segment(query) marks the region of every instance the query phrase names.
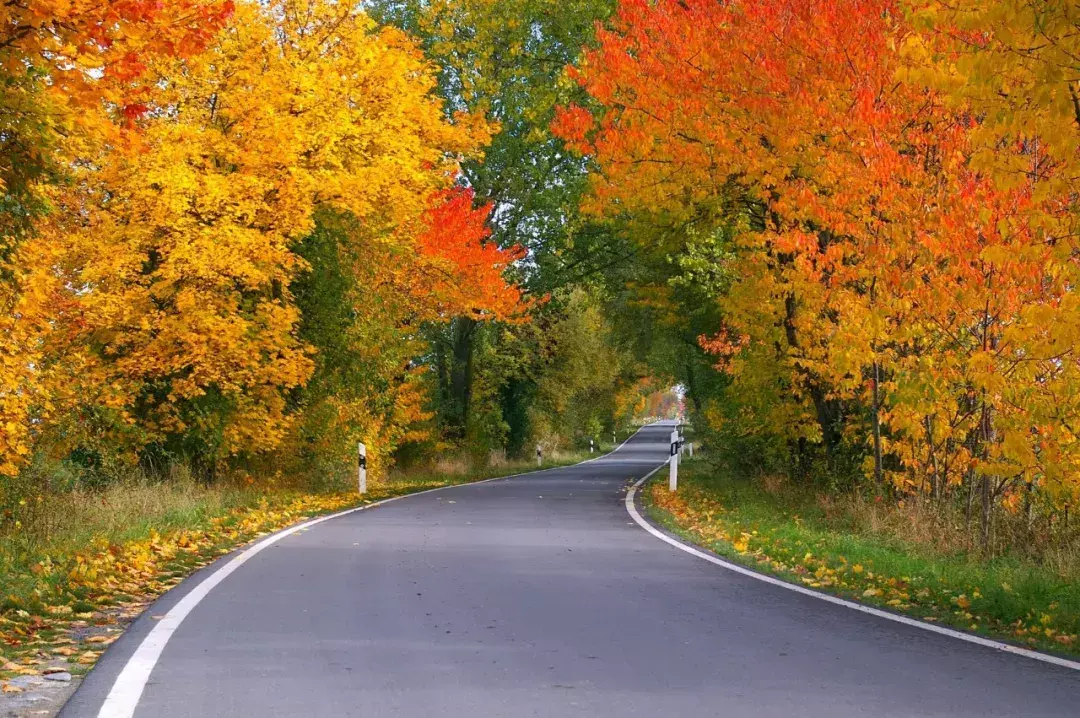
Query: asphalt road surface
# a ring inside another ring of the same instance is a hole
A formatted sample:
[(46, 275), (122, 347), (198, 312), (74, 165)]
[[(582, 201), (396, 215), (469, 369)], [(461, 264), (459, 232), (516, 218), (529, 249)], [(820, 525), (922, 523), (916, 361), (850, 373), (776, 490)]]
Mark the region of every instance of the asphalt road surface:
[[(941, 636), (827, 603), (718, 568), (660, 541), (632, 522), (624, 506), (625, 487), (666, 459), (670, 426), (648, 427), (613, 455), (591, 463), (421, 495), (331, 520), (283, 539), (240, 566), (197, 604), (164, 646), (134, 712), (139, 717), (288, 716), (449, 717), (686, 716), (875, 716), (1080, 716), (1080, 673)], [(96, 716), (131, 654), (164, 615), (219, 566), (219, 561), (166, 595), (112, 646), (66, 707), (61, 716)]]

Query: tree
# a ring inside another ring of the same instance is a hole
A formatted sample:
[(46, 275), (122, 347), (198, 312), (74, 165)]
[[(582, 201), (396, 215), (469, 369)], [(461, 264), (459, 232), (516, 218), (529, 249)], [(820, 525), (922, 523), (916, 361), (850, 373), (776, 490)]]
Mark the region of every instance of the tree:
[[(373, 1), (374, 16), (416, 35), (440, 70), (439, 92), (447, 101), (448, 112), (466, 110), (487, 115), (497, 129), (483, 157), (464, 161), (462, 183), (474, 190), (481, 202), (491, 203), (493, 240), (501, 247), (523, 246), (528, 256), (515, 267), (520, 280), (536, 298), (573, 284), (609, 263), (614, 239), (580, 217), (579, 206), (589, 168), (549, 131), (556, 107), (573, 99), (586, 101), (579, 88), (565, 77), (565, 69), (591, 40), (595, 20), (606, 17), (615, 3), (610, 0), (576, 0), (570, 3), (547, 0), (437, 0), (431, 3), (409, 0)], [(515, 348), (500, 343), (515, 331), (478, 323), (467, 317), (437, 329), (433, 365), (444, 381), (438, 392), (440, 420), (450, 440), (465, 442), (471, 422), (500, 426), (503, 419), (484, 416), (488, 409), (514, 419), (509, 433), (522, 439), (529, 431), (522, 423), (527, 408), (520, 403), (535, 395), (532, 381), (500, 372), (494, 363), (524, 361), (524, 357), (511, 358)], [(478, 411), (473, 399), (481, 393), (473, 383), (482, 373), (491, 378), (500, 374), (507, 383), (496, 391), (506, 402)]]
[(159, 56), (191, 56), (201, 51), (232, 14), (233, 2), (184, 0), (169, 3), (131, 2), (61, 2), (54, 0), (13, 0), (0, 7), (0, 74), (5, 79), (0, 94), (0, 134), (3, 150), (0, 161), (0, 186), (5, 191), (0, 211), (0, 262), (9, 260), (17, 239), (29, 231), (33, 218), (43, 212), (47, 203), (39, 184), (64, 173), (64, 163), (78, 157), (81, 149), (105, 135), (112, 135), (123, 126), (111, 120), (136, 117), (152, 88), (145, 81), (146, 63)]
[[(422, 318), (509, 313), (519, 295), (500, 278), (512, 255), (483, 245), (483, 209), (473, 211), (470, 194), (449, 194), (462, 156), (476, 152), (489, 135), (484, 124), (462, 114), (450, 122), (436, 97), (431, 69), (416, 47), (397, 30), (379, 30), (363, 12), (324, 0), (283, 0), (275, 3), (240, 3), (229, 25), (207, 51), (191, 57), (161, 58), (146, 66), (158, 92), (137, 121), (138, 141), (100, 146), (93, 162), (79, 168), (75, 183), (57, 198), (58, 209), (41, 239), (42, 246), (60, 247), (63, 295), (56, 304), (49, 350), (40, 370), (53, 376), (53, 397), (79, 413), (93, 406), (119, 444), (145, 456), (184, 457), (211, 471), (220, 459), (278, 448), (294, 428), (297, 416), (289, 400), (313, 376), (313, 347), (300, 338), (301, 316), (292, 287), (309, 266), (295, 250), (316, 229), (318, 216), (331, 217), (334, 235), (344, 245), (376, 244), (397, 261), (375, 265), (379, 279), (402, 290), (398, 298)], [(351, 267), (346, 279), (353, 285), (373, 269)], [(346, 245), (346, 258), (365, 254)], [(79, 435), (65, 430), (66, 442)]]
[[(783, 434), (798, 445), (821, 441), (835, 462), (844, 443), (869, 453), (870, 473), (906, 492), (924, 487), (938, 497), (961, 485), (981, 488), (985, 519), (994, 501), (1013, 485), (1056, 483), (1072, 473), (1075, 307), (1071, 231), (1071, 195), (1054, 190), (1033, 138), (1017, 136), (1028, 104), (1017, 93), (1017, 121), (996, 98), (1004, 72), (1028, 72), (1036, 63), (1000, 52), (995, 61), (985, 57), (994, 24), (1042, 27), (1048, 16), (1021, 2), (982, 13), (978, 4), (918, 4), (967, 28), (980, 17), (982, 34), (927, 34), (894, 3), (762, 0), (734, 3), (623, 1), (613, 25), (581, 62), (578, 79), (603, 111), (568, 106), (557, 119), (557, 132), (598, 164), (589, 207), (602, 216), (637, 219), (646, 243), (675, 235), (676, 256), (690, 252), (691, 240), (721, 228), (734, 239), (715, 268), (733, 279), (718, 301), (723, 316), (701, 344), (717, 355), (739, 397), (770, 397), (737, 413), (740, 422)], [(988, 149), (1013, 141), (1017, 156), (997, 160), (1010, 168), (1027, 165), (1032, 182), (989, 172)], [(987, 84), (957, 89), (964, 71), (982, 76)], [(1002, 44), (1031, 49), (1021, 38), (1001, 31)], [(1025, 75), (1005, 86), (1044, 87)], [(948, 38), (973, 45), (969, 59)], [(1065, 36), (1064, 25), (1049, 22), (1050, 32)]]
[(44, 338), (51, 326), (50, 304), (59, 288), (48, 265), (56, 259), (53, 248), (38, 246), (20, 253), (24, 242), (50, 207), (50, 187), (65, 178), (74, 164), (85, 162), (102, 142), (125, 143), (122, 135), (156, 89), (145, 75), (146, 63), (163, 56), (191, 56), (203, 50), (233, 13), (232, 1), (122, 2), (63, 2), (51, 0), (13, 0), (0, 7), (0, 219), (0, 389), (0, 474), (13, 474), (30, 451), (31, 435), (27, 419), (33, 405), (42, 404), (40, 374), (36, 371)]

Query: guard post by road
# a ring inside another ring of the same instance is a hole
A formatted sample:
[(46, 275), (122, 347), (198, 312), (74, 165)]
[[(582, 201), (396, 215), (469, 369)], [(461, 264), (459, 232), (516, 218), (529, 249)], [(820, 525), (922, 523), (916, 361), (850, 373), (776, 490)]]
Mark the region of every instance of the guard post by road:
[(541, 444), (538, 443), (536, 446), (536, 451), (537, 465), (542, 466), (543, 459), (542, 448)]
[(362, 495), (367, 493), (367, 455), (365, 443), (358, 443), (358, 475), (359, 493)]
[(677, 491), (679, 454), (680, 452), (680, 437), (677, 429), (672, 431), (670, 439), (671, 444), (670, 449), (669, 472), (669, 490), (673, 492)]

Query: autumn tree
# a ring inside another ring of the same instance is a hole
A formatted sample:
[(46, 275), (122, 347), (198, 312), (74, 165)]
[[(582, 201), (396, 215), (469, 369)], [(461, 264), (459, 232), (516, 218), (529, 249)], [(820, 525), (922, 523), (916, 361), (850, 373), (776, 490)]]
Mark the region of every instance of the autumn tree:
[(13, 0), (0, 7), (0, 193), (0, 441), (0, 474), (12, 474), (30, 451), (28, 412), (42, 402), (40, 376), (35, 370), (44, 338), (52, 326), (50, 304), (57, 289), (49, 264), (55, 260), (53, 246), (38, 246), (22, 251), (23, 240), (32, 235), (37, 221), (51, 209), (51, 186), (66, 178), (75, 164), (88, 161), (102, 142), (124, 142), (121, 134), (141, 112), (155, 88), (145, 72), (147, 63), (164, 56), (192, 56), (202, 50), (232, 14), (233, 4), (226, 0), (185, 0), (167, 3), (137, 2), (55, 2), (48, 0)]
[[(157, 58), (144, 71), (154, 78), (155, 96), (133, 119), (139, 130), (131, 142), (102, 145), (59, 198), (40, 244), (55, 249), (65, 291), (54, 301), (54, 330), (40, 371), (51, 376), (53, 402), (67, 407), (55, 436), (66, 444), (84, 440), (92, 430), (137, 456), (187, 459), (211, 471), (222, 458), (270, 451), (288, 440), (306, 403), (293, 399), (311, 379), (318, 348), (302, 339), (302, 318), (293, 287), (312, 266), (297, 248), (318, 230), (335, 237), (347, 284), (354, 288), (374, 273), (405, 306), (373, 320), (393, 333), (409, 322), (511, 313), (519, 295), (500, 275), (513, 256), (484, 244), (486, 208), (474, 208), (469, 194), (451, 193), (461, 157), (478, 152), (488, 135), (484, 123), (461, 113), (448, 118), (433, 92), (433, 71), (415, 45), (398, 30), (379, 29), (362, 11), (322, 0), (285, 0), (275, 3), (241, 3), (215, 42), (199, 55)], [(343, 406), (341, 413), (359, 417), (341, 443), (391, 420), (375, 406)], [(347, 347), (375, 356), (383, 346), (376, 335), (374, 347), (354, 336)], [(361, 293), (346, 293), (354, 313), (370, 312)], [(393, 394), (409, 375), (403, 364), (395, 368)], [(402, 408), (399, 419), (405, 424), (416, 412)]]
[(0, 72), (5, 80), (0, 94), (2, 151), (0, 177), (5, 195), (0, 209), (0, 258), (7, 259), (16, 239), (27, 231), (33, 218), (44, 211), (47, 199), (39, 193), (42, 184), (65, 172), (64, 162), (77, 158), (81, 150), (104, 134), (111, 134), (124, 124), (110, 121), (136, 116), (151, 89), (145, 82), (146, 63), (159, 56), (190, 56), (202, 50), (232, 13), (233, 2), (190, 0), (169, 3), (131, 2), (69, 2), (13, 0), (0, 7)]
[[(1014, 111), (1002, 111), (1001, 88), (1039, 87), (1028, 74), (1037, 64), (1002, 49), (993, 57), (995, 22), (1006, 45), (1032, 47), (1002, 29), (1025, 25), (1068, 35), (1025, 2), (982, 12), (980, 4), (919, 4), (761, 0), (726, 3), (623, 1), (613, 24), (579, 66), (579, 80), (604, 110), (598, 113), (570, 105), (558, 118), (558, 132), (598, 165), (589, 209), (605, 217), (638, 217), (645, 242), (659, 241), (655, 227), (663, 227), (677, 261), (685, 261), (700, 238), (720, 232), (732, 239), (719, 254), (716, 269), (733, 280), (718, 300), (723, 315), (701, 345), (716, 354), (744, 408), (733, 414), (746, 430), (785, 435), (792, 446), (821, 442), (835, 461), (843, 444), (865, 454), (868, 474), (899, 489), (943, 496), (962, 486), (982, 493), (984, 539), (991, 507), (1010, 487), (1062, 485), (1072, 473), (1073, 295), (1071, 233), (1060, 230), (1071, 201), (1040, 176), (1054, 164), (1038, 154), (1038, 138), (1019, 134), (1031, 95), (1017, 91)], [(966, 72), (985, 78), (985, 88), (957, 82)], [(1012, 141), (1016, 153), (990, 151)], [(923, 29), (944, 18), (946, 30)]]
[[(1077, 210), (1074, 189), (1080, 109), (1076, 84), (1077, 8), (1074, 2), (1037, 3), (1020, 0), (989, 4), (969, 2), (912, 2), (908, 12), (919, 31), (903, 47), (912, 63), (906, 79), (931, 85), (954, 110), (973, 119), (968, 134), (970, 167), (981, 178), (980, 193), (991, 183), (1012, 203), (1004, 213), (991, 197), (986, 208), (997, 212), (992, 233), (1018, 239), (984, 254), (983, 278), (993, 295), (978, 320), (988, 338), (977, 369), (990, 385), (982, 402), (983, 434), (994, 440), (984, 449), (990, 478), (981, 488), (984, 496), (1000, 493), (1012, 507), (1024, 503), (1030, 513), (1034, 488), (1057, 506), (1075, 505), (1077, 494), (1077, 372), (1080, 367), (1075, 351), (1079, 316), (1076, 301)], [(1013, 297), (1020, 292), (1010, 311), (1000, 311), (1000, 296)], [(985, 194), (968, 193), (965, 198), (984, 201)]]

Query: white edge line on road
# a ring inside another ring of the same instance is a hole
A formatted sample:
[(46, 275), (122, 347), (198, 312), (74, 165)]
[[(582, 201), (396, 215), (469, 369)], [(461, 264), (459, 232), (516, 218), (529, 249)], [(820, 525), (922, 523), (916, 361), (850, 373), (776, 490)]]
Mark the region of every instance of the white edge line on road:
[(974, 635), (882, 610), (866, 605), (816, 591), (769, 576), (712, 555), (680, 541), (660, 531), (641, 516), (636, 507), (635, 498), (638, 489), (663, 467), (668, 466), (666, 462), (632, 485), (625, 496), (625, 507), (636, 523), (655, 537), (687, 553), (730, 571), (788, 590), (884, 619), (985, 647), (1074, 670), (1080, 671), (1080, 662), (1074, 661)]
[[(167, 643), (186, 617), (212, 590), (251, 558), (282, 539), (315, 525), (399, 500), (454, 488), (510, 479), (569, 467), (551, 467), (512, 475), (441, 487), (394, 497), (317, 518), (288, 528), (258, 541), (211, 574), (189, 592), (160, 619), (143, 639), (117, 677), (98, 714), (98, 718), (129, 718), (133, 716), (146, 685)], [(622, 448), (645, 427), (641, 427), (610, 453), (582, 463), (588, 463), (609, 456)]]

